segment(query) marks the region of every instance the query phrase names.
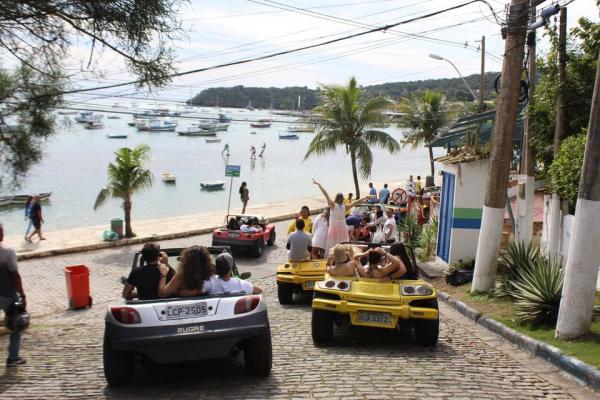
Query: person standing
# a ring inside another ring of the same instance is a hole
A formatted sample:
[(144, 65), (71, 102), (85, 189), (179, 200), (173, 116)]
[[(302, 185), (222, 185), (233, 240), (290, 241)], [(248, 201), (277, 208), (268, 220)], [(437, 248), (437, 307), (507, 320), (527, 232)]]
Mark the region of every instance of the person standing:
[(417, 180), (415, 182), (415, 193), (417, 196), (421, 196), (422, 194), (422, 184), (421, 177), (419, 176), (417, 176)]
[(368, 185), (369, 187), (369, 196), (368, 203), (372, 204), (377, 203), (377, 190), (374, 188), (373, 183), (370, 182)]
[(244, 214), (249, 200), (249, 191), (247, 185), (248, 184), (244, 181), (241, 185), (239, 189), (240, 198), (243, 205), (241, 214)]
[(28, 225), (24, 237), (27, 242), (28, 240), (27, 238), (32, 227), (31, 214), (31, 208), (33, 201), (33, 196), (28, 196), (24, 209), (25, 219), (27, 221)]
[[(343, 203), (345, 205), (352, 203), (353, 199), (353, 193), (349, 192), (351, 193), (348, 193), (348, 197), (344, 198)], [(347, 209), (346, 212), (346, 217), (348, 217), (350, 213), (350, 209)]]
[(224, 147), (221, 154), (223, 156), (225, 153), (226, 157), (229, 157), (230, 155), (230, 151), (229, 144), (227, 143), (225, 143)]
[(338, 192), (333, 201), (329, 196), (327, 192), (320, 183), (313, 179), (313, 183), (318, 186), (325, 198), (330, 209), (330, 217), (325, 249), (325, 256), (328, 257), (330, 249), (340, 243), (349, 241), (349, 234), (345, 219), (345, 211), (364, 201), (368, 198), (366, 197), (355, 201), (349, 204), (343, 205), (343, 194)]
[[(3, 246), (2, 243), (4, 236), (3, 226), (0, 223), (0, 307), (6, 314), (14, 303), (20, 299), (24, 310), (26, 307), (26, 296), (22, 284), (22, 280), (18, 270), (16, 254), (14, 250)], [(6, 361), (6, 366), (9, 367), (25, 364), (26, 360), (19, 356), (21, 336), (21, 332), (16, 330), (10, 334), (8, 350), (8, 357)]]
[[(304, 226), (304, 231), (308, 233), (312, 233), (313, 226), (313, 222), (310, 216), (310, 211), (307, 205), (302, 206), (298, 217), (296, 218), (301, 218), (304, 222), (305, 228)], [(288, 227), (287, 235), (292, 234), (296, 229), (296, 222), (295, 220), (290, 223)]]
[(387, 204), (390, 196), (390, 192), (388, 188), (388, 184), (386, 183), (385, 182), (383, 189), (380, 190), (379, 195), (379, 199), (381, 203), (386, 204)]
[(390, 209), (386, 209), (386, 219), (383, 226), (383, 230), (385, 237), (385, 243), (394, 243), (398, 235), (397, 223), (394, 217), (393, 211)]
[(330, 208), (324, 209), (322, 214), (318, 216), (313, 223), (312, 252), (312, 259), (325, 259), (325, 251), (327, 235), (329, 224)]
[(266, 148), (266, 144), (264, 141), (262, 147), (261, 145), (261, 150), (258, 157), (263, 158), (264, 152)]
[(31, 243), (31, 239), (32, 239), (34, 235), (38, 235), (40, 241), (47, 239), (42, 236), (42, 225), (44, 221), (42, 214), (42, 208), (40, 202), (40, 196), (36, 194), (33, 198), (33, 202), (30, 211), (30, 215), (31, 221), (34, 227), (34, 230), (25, 240)]
[(256, 149), (253, 144), (250, 149), (251, 155), (250, 159), (252, 160), (256, 160)]

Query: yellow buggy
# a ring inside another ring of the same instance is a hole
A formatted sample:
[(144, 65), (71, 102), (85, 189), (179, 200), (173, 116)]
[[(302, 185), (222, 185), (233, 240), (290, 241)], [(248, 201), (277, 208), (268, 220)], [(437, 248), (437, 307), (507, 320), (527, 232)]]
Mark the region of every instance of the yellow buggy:
[(323, 280), (326, 272), (326, 260), (309, 260), (307, 261), (290, 261), (277, 267), (277, 272), (276, 277), (279, 303), (283, 305), (292, 303), (294, 293), (299, 293), (313, 290), (316, 282)]
[[(326, 274), (324, 279), (315, 285), (312, 306), (312, 337), (315, 344), (323, 344), (333, 341), (333, 325), (352, 324), (350, 325), (398, 330), (403, 325), (412, 324), (416, 344), (426, 346), (433, 346), (437, 344), (439, 329), (439, 318), (437, 296), (435, 288), (421, 279), (404, 279), (381, 282), (377, 279), (353, 277), (339, 277)], [(401, 257), (408, 270), (415, 271), (416, 263), (413, 255), (412, 260), (407, 257)]]

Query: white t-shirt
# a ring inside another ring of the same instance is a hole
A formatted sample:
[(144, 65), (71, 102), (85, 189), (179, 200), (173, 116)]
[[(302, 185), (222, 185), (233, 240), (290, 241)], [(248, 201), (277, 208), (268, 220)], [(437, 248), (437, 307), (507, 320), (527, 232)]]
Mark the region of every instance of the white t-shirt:
[(219, 278), (220, 284), (224, 293), (232, 293), (243, 292), (247, 294), (253, 294), (253, 285), (249, 282), (235, 277), (231, 277), (228, 281), (224, 281)]
[(203, 294), (213, 295), (216, 294), (221, 294), (223, 293), (223, 289), (222, 287), (220, 278), (216, 275), (212, 275), (209, 279), (204, 281), (202, 291)]
[(385, 221), (383, 231), (384, 229), (384, 233), (386, 240), (391, 239), (397, 240), (398, 235), (396, 222), (394, 217), (392, 216)]

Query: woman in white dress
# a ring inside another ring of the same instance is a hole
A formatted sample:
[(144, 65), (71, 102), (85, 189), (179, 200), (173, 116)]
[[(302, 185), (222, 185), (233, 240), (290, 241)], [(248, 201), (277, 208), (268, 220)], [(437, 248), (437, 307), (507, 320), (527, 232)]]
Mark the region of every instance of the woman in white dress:
[(345, 220), (346, 211), (355, 206), (355, 205), (367, 200), (369, 196), (364, 197), (348, 204), (343, 204), (343, 200), (344, 198), (342, 193), (337, 193), (333, 201), (329, 196), (326, 190), (318, 182), (313, 179), (313, 183), (319, 187), (325, 198), (330, 209), (330, 213), (329, 224), (325, 246), (324, 256), (327, 257), (331, 248), (337, 244), (349, 241), (349, 235), (347, 226)]
[(326, 208), (321, 215), (316, 218), (313, 223), (312, 250), (312, 259), (325, 259), (325, 251), (327, 234), (329, 226), (330, 209)]

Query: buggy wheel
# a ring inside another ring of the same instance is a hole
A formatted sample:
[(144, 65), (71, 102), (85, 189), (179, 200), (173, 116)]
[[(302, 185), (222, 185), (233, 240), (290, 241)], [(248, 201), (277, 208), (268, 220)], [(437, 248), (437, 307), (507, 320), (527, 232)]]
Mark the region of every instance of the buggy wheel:
[[(437, 344), (439, 333), (439, 317), (438, 319), (432, 320), (419, 319), (413, 320), (414, 328), (414, 337), (415, 343), (421, 346), (434, 346)], [(433, 308), (438, 309), (438, 303), (437, 299), (435, 299), (428, 302), (431, 304), (427, 305), (424, 304), (420, 306), (429, 307)]]
[(277, 285), (277, 290), (279, 303), (283, 305), (287, 304), (291, 304), (293, 300), (293, 287), (291, 284), (278, 282)]
[(275, 229), (273, 229), (270, 233), (269, 238), (267, 242), (268, 247), (269, 246), (273, 246), (275, 242), (276, 236)]
[(103, 348), (103, 366), (105, 378), (108, 384), (112, 386), (118, 386), (128, 384), (133, 380), (134, 370), (134, 358), (131, 352), (118, 351), (113, 348), (110, 340), (105, 333)]
[(245, 369), (246, 374), (254, 376), (264, 376), (268, 375), (272, 367), (272, 353), (271, 336), (269, 331), (269, 333), (251, 338), (246, 341), (243, 353), (244, 353)]
[(311, 326), (313, 343), (318, 344), (322, 344), (331, 342), (333, 338), (333, 328), (334, 314), (327, 311), (312, 309), (312, 319)]
[(252, 250), (253, 255), (257, 258), (259, 258), (262, 256), (264, 247), (264, 239), (261, 237), (256, 241)]

